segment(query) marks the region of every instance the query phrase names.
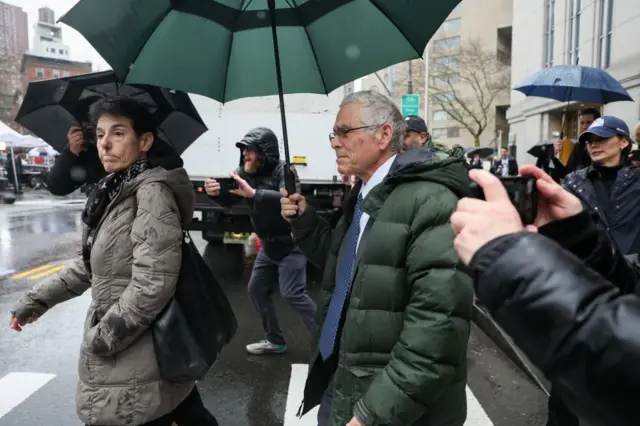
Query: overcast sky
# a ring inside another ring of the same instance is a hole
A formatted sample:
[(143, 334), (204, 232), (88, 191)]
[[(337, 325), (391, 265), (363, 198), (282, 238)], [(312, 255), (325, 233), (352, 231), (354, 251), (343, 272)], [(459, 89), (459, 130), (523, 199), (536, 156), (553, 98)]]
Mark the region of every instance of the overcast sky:
[[(92, 61), (94, 71), (111, 69), (104, 60), (80, 34), (73, 29), (64, 24), (60, 23), (63, 34), (63, 42), (69, 46), (71, 59), (79, 61)], [(38, 8), (46, 6), (54, 10), (56, 20), (69, 10), (79, 0), (2, 0), (3, 2), (19, 6), (28, 13), (29, 25), (29, 38), (30, 50), (33, 45), (33, 27), (38, 19)]]

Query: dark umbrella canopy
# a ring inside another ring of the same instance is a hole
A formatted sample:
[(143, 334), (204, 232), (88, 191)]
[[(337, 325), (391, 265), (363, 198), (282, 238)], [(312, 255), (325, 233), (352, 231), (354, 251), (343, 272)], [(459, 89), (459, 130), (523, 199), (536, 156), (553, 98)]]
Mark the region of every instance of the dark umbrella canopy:
[(541, 140), (529, 149), (527, 152), (531, 155), (535, 157), (540, 157), (546, 154), (550, 146), (553, 146), (558, 140)]
[[(138, 0), (81, 0), (60, 20), (81, 33), (126, 83), (145, 83), (200, 94), (222, 102), (241, 98), (279, 94), (268, 0), (202, 0), (160, 1)], [(283, 93), (329, 93), (340, 86), (390, 65), (422, 56), (428, 42), (460, 0), (275, 0), (275, 20), (282, 73)]]
[(494, 153), (494, 149), (489, 147), (477, 147), (479, 148), (474, 148), (468, 151), (467, 154), (468, 158), (473, 158), (473, 156), (477, 154), (480, 155), (480, 158), (485, 158), (490, 156)]
[(148, 85), (129, 85), (119, 84), (113, 71), (100, 72), (58, 79), (36, 81), (29, 84), (26, 94), (15, 121), (25, 127), (59, 151), (67, 144), (66, 136), (70, 127), (82, 125), (88, 121), (88, 111), (91, 104), (102, 98), (116, 96), (127, 96), (136, 99), (147, 106), (159, 124), (158, 138), (172, 145), (180, 155), (199, 137), (208, 130), (186, 93)]
[(564, 102), (574, 101), (589, 102), (604, 104), (621, 101), (634, 101), (619, 82), (603, 69), (576, 65), (569, 66), (563, 65), (543, 69), (535, 73), (513, 89), (521, 92), (528, 96), (533, 96), (552, 99)]

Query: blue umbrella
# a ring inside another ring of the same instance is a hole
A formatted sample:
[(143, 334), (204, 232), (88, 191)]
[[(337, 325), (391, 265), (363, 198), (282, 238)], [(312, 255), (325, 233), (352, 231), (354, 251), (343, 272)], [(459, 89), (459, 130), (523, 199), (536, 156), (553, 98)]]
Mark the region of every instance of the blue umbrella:
[(563, 65), (543, 69), (535, 73), (513, 89), (521, 92), (528, 96), (533, 96), (552, 99), (564, 102), (576, 101), (603, 104), (621, 101), (634, 101), (621, 84), (603, 69), (576, 65)]

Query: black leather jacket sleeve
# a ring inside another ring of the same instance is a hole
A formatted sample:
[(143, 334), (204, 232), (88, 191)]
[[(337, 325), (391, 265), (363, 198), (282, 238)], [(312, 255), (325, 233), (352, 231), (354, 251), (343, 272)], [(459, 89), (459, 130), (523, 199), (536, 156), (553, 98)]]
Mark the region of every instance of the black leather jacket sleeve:
[[(272, 173), (272, 177), (274, 185), (274, 188), (277, 184), (278, 190), (268, 189), (257, 189), (253, 202), (254, 208), (259, 211), (263, 210), (272, 211), (276, 210), (280, 212), (280, 203), (281, 195), (279, 191), (280, 189), (285, 188), (285, 170), (284, 163), (279, 163), (274, 169)], [(294, 171), (295, 184), (299, 193), (300, 190), (300, 183), (297, 175)]]
[[(637, 403), (640, 392), (640, 298), (634, 294), (624, 294), (601, 275), (585, 265), (576, 257), (548, 238), (538, 234), (519, 233), (505, 236), (492, 241), (480, 249), (471, 261), (470, 267), (474, 275), (477, 297), (489, 310), (496, 321), (512, 337), (514, 341), (553, 383), (559, 394), (575, 413), (593, 425), (638, 425)], [(620, 288), (630, 284), (616, 283)]]
[(96, 183), (106, 175), (95, 148), (91, 149), (89, 148), (77, 156), (71, 152), (68, 148), (65, 148), (56, 159), (55, 163), (49, 172), (47, 179), (47, 189), (54, 195), (61, 196), (68, 195), (84, 184)]
[(540, 234), (552, 239), (576, 256), (588, 266), (596, 271), (609, 281), (620, 288), (623, 293), (638, 293), (637, 285), (640, 281), (640, 269), (637, 262), (629, 261), (614, 247), (604, 229), (595, 222), (586, 210), (579, 214), (568, 218), (552, 222), (539, 228)]

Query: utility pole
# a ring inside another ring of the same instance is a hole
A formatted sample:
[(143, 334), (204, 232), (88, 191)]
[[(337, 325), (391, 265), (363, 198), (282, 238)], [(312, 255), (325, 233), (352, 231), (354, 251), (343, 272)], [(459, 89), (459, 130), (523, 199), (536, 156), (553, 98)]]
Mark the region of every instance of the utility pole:
[(408, 89), (408, 94), (412, 94), (413, 92), (412, 72), (412, 60), (408, 61), (408, 83), (407, 81)]
[(393, 92), (394, 66), (389, 66), (387, 69), (387, 90), (391, 98), (393, 96)]

